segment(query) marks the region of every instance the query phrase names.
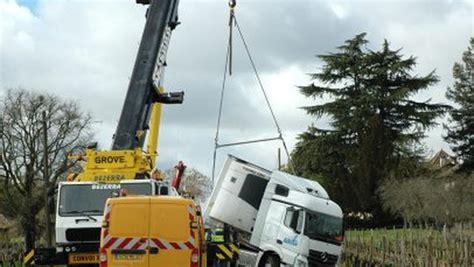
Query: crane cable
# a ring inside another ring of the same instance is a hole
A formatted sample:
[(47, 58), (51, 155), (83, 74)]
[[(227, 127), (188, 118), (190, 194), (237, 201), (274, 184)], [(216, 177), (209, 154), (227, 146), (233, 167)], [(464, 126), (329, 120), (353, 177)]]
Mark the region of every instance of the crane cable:
[[(230, 8), (229, 29), (229, 35), (226, 55), (223, 79), (220, 97), (218, 116), (215, 139), (215, 145), (213, 157), (212, 178), (212, 184), (214, 184), (216, 159), (217, 157), (217, 150), (222, 147), (242, 145), (253, 143), (281, 140), (288, 159), (288, 165), (292, 173), (295, 173), (294, 167), (292, 163), (290, 155), (280, 127), (277, 119), (269, 100), (249, 48), (236, 18), (234, 10), (236, 4), (235, 0), (230, 0), (229, 3)], [(227, 79), (227, 71), (232, 76), (232, 54), (233, 24), (237, 29), (241, 40), (244, 46), (253, 70), (270, 112), (274, 123), (278, 133), (277, 137), (266, 138), (255, 140), (244, 141), (224, 144), (219, 144), (219, 138), (221, 121), (224, 98)]]

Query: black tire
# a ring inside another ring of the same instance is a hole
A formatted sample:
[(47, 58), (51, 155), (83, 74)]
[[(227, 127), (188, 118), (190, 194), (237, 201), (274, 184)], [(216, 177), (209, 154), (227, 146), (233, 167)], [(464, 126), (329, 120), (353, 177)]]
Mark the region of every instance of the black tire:
[(280, 260), (278, 256), (276, 255), (268, 254), (267, 256), (266, 254), (260, 263), (259, 267), (280, 267)]

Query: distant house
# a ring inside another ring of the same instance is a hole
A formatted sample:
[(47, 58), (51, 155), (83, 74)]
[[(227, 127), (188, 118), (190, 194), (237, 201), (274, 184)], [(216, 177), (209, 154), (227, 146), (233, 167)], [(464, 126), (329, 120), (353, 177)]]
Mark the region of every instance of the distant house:
[(442, 149), (436, 153), (432, 158), (427, 161), (428, 168), (432, 170), (435, 177), (442, 178), (446, 178), (450, 177), (460, 169), (460, 165), (456, 158)]
[(436, 153), (428, 162), (434, 169), (450, 169), (456, 167), (458, 164), (455, 157), (451, 155), (442, 149)]

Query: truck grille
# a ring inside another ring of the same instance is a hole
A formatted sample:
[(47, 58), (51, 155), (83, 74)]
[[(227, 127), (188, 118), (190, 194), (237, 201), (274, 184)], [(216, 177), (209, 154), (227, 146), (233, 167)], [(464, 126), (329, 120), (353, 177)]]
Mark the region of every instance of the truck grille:
[(76, 229), (67, 229), (66, 232), (66, 239), (69, 241), (80, 241), (87, 242), (94, 241), (99, 242), (100, 240), (100, 236), (101, 228), (80, 228)]
[(325, 252), (316, 251), (314, 250), (310, 250), (309, 254), (308, 261), (310, 267), (331, 267), (336, 265), (339, 256), (335, 255), (329, 254)]

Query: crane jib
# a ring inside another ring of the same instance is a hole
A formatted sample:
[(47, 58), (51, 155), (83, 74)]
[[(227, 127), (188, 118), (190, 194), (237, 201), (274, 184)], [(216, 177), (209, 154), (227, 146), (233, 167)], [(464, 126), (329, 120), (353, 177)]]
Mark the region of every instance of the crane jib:
[(166, 65), (166, 55), (172, 31), (179, 23), (177, 14), (178, 0), (158, 0), (156, 1), (138, 1), (139, 3), (150, 4), (148, 9), (146, 22), (129, 85), (119, 121), (114, 137), (112, 148), (114, 150), (124, 150), (142, 148), (145, 137), (145, 133), (149, 126), (151, 107), (154, 102), (171, 103), (181, 103), (182, 99), (183, 93), (167, 94), (161, 94), (159, 91), (163, 81), (163, 72)]

